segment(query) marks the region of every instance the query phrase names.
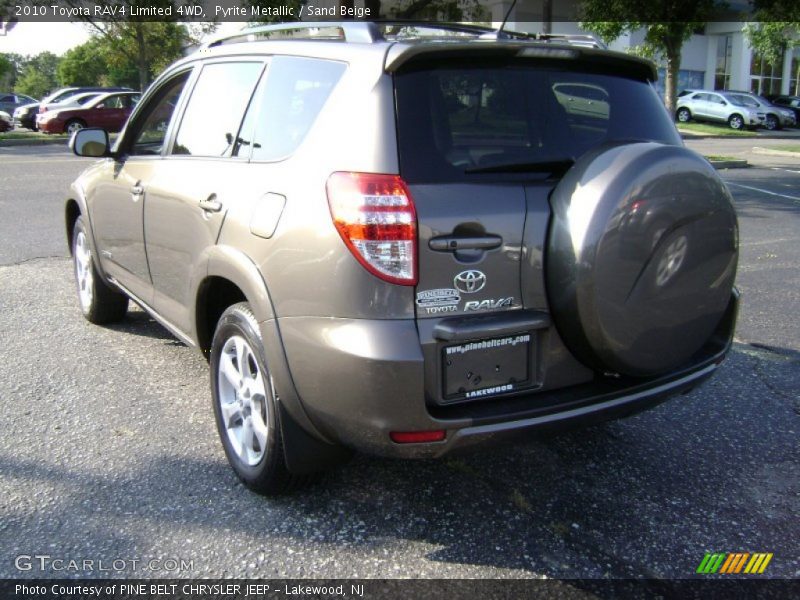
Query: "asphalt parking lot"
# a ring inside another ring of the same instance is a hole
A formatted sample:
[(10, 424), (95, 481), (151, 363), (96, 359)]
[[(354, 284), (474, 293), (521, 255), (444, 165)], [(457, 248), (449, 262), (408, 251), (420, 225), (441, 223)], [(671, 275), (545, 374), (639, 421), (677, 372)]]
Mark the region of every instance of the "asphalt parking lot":
[[(754, 168), (722, 172), (736, 200), (740, 221), (741, 254), (738, 281), (744, 298), (734, 350), (715, 378), (696, 391), (626, 420), (441, 461), (402, 462), (360, 457), (294, 496), (268, 500), (243, 489), (227, 465), (215, 432), (204, 360), (135, 308), (121, 325), (104, 328), (85, 323), (77, 306), (63, 228), (62, 199), (68, 184), (87, 163), (57, 146), (0, 149), (0, 383), (4, 405), (0, 423), (0, 577), (85, 576), (377, 577), (496, 578), (541, 577), (691, 577), (706, 552), (774, 552), (766, 577), (800, 578), (800, 210), (800, 159), (756, 156)], [(20, 571), (20, 555), (117, 562), (111, 572), (58, 572), (50, 559)], [(714, 154), (733, 153), (724, 140), (713, 140)]]

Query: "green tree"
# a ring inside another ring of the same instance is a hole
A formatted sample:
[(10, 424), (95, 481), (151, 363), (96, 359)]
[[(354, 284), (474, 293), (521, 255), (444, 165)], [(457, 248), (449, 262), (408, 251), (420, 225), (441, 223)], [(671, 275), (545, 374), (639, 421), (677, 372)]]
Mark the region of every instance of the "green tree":
[(58, 82), (63, 86), (91, 86), (98, 85), (108, 69), (102, 42), (99, 38), (93, 38), (88, 41), (67, 51), (63, 56), (57, 70)]
[[(800, 45), (800, 3), (795, 0), (756, 0), (755, 7), (754, 22), (750, 22), (745, 25), (744, 30), (750, 44), (757, 54), (773, 64), (780, 65), (786, 52)], [(800, 82), (796, 89), (791, 91), (796, 94), (800, 93)], [(800, 66), (795, 78), (800, 80)]]
[(48, 77), (42, 72), (32, 68), (28, 67), (17, 80), (15, 86), (15, 91), (38, 99), (43, 97), (54, 88), (54, 80)]
[(13, 85), (16, 74), (14, 64), (7, 55), (0, 53), (0, 89), (8, 89)]
[[(104, 0), (90, 3), (118, 8), (113, 16), (104, 16), (101, 21), (92, 10), (90, 16), (80, 16), (76, 18), (88, 24), (94, 33), (108, 43), (106, 55), (106, 59), (110, 68), (120, 70), (131, 62), (135, 63), (138, 74), (138, 87), (143, 91), (154, 77), (169, 64), (182, 56), (187, 47), (197, 43), (201, 36), (217, 27), (215, 23), (192, 24), (179, 22), (183, 16), (180, 8), (184, 3), (174, 0)], [(170, 20), (148, 21), (146, 17), (130, 17), (132, 9), (145, 8), (169, 9), (171, 15)], [(65, 0), (66, 4), (73, 7), (86, 7), (86, 0)], [(124, 12), (120, 12), (119, 8), (124, 8)]]
[[(598, 34), (607, 42), (611, 42), (624, 34), (644, 29), (644, 43), (637, 49), (639, 53), (654, 59), (663, 59), (665, 63), (665, 103), (670, 113), (674, 113), (677, 93), (677, 82), (683, 44), (694, 33), (700, 30), (721, 4), (715, 0), (664, 0), (660, 2), (642, 2), (638, 0), (582, 0), (580, 7), (583, 27)], [(678, 14), (684, 21), (673, 21)]]
[(17, 68), (20, 74), (16, 80), (14, 88), (17, 92), (39, 98), (58, 86), (56, 72), (60, 58), (50, 52), (43, 52), (37, 55), (19, 60)]

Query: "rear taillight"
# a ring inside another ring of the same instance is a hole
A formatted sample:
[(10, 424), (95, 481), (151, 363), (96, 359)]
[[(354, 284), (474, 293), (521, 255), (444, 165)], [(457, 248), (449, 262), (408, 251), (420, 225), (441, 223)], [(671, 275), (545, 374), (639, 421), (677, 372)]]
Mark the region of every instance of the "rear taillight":
[(334, 225), (345, 243), (357, 260), (370, 272), (388, 282), (403, 285), (417, 285), (417, 237), (415, 208), (409, 190), (399, 175), (340, 172), (331, 174), (327, 182), (327, 195)]

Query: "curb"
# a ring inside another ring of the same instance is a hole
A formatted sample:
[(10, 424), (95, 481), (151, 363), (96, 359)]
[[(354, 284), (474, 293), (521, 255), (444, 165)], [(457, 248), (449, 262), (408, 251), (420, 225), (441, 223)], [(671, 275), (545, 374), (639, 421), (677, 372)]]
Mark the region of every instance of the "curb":
[(733, 160), (708, 160), (714, 168), (718, 170), (723, 169), (748, 168), (750, 166), (747, 160), (741, 159), (737, 159)]
[(43, 138), (36, 138), (34, 139), (16, 139), (0, 140), (0, 147), (27, 146), (50, 145), (61, 144), (66, 146), (68, 141), (66, 138), (55, 138), (51, 139)]
[(734, 140), (742, 140), (751, 139), (756, 140), (761, 139), (765, 139), (764, 137), (756, 135), (744, 135), (740, 136), (736, 135), (722, 135), (702, 133), (686, 132), (678, 130), (679, 133), (682, 139), (686, 140), (701, 139), (711, 139)]
[(779, 150), (775, 150), (759, 147), (753, 147), (752, 152), (756, 154), (779, 156), (798, 158), (800, 158), (800, 152), (796, 152)]
[(722, 135), (706, 133), (699, 133), (677, 130), (683, 139), (713, 139), (736, 140), (746, 140), (748, 139), (762, 141), (773, 141), (796, 140), (800, 139), (800, 133), (791, 135), (775, 136), (754, 134), (750, 135)]

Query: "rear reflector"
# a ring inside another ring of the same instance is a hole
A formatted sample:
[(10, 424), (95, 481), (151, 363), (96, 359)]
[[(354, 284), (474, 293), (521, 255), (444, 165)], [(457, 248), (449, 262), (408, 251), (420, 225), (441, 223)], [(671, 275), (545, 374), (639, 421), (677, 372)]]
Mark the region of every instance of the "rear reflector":
[(417, 284), (417, 239), (416, 216), (413, 201), (405, 183), (399, 175), (392, 175), (343, 172), (336, 172), (329, 177), (326, 187), (330, 210), (335, 227), (355, 258), (371, 273), (390, 283), (413, 286)]
[(446, 434), (445, 430), (435, 430), (433, 431), (401, 432), (390, 432), (390, 438), (396, 443), (423, 443), (443, 441)]

